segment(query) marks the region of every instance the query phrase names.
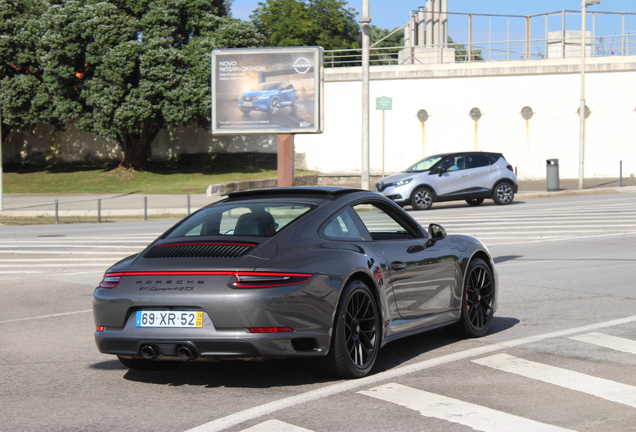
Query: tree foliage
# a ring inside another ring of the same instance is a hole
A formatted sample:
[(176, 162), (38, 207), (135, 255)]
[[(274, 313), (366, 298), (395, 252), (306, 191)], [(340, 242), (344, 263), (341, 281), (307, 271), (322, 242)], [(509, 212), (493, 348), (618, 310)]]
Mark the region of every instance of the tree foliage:
[(265, 35), (269, 46), (320, 46), (327, 50), (336, 49), (345, 49), (357, 47), (359, 27), (355, 19), (355, 12), (353, 8), (347, 8), (346, 0), (268, 0), (263, 3), (259, 3), (259, 8), (255, 10), (251, 17), (256, 28)]
[(12, 128), (32, 129), (37, 121), (37, 114), (32, 108), (32, 101), (36, 96), (41, 81), (36, 52), (38, 42), (40, 38), (39, 23), (39, 17), (45, 7), (43, 3), (33, 0), (0, 0), (0, 35), (4, 36), (0, 41), (0, 78), (1, 82), (0, 103), (2, 110), (2, 138), (7, 137)]
[[(5, 87), (14, 96), (21, 90), (24, 97), (14, 99), (16, 117), (47, 122), (61, 129), (70, 121), (80, 130), (117, 140), (123, 153), (122, 167), (144, 169), (149, 159), (152, 142), (162, 128), (169, 126), (184, 126), (197, 122), (208, 127), (211, 121), (210, 52), (213, 48), (262, 46), (264, 39), (252, 24), (229, 17), (230, 0), (49, 0), (32, 26), (36, 42), (33, 49), (37, 74), (25, 76)], [(24, 16), (25, 7), (12, 15)]]

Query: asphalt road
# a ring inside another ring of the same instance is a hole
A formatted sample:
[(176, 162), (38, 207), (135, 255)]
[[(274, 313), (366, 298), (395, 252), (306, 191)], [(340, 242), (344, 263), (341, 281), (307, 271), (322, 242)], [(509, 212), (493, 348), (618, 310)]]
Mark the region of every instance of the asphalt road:
[(273, 360), (262, 363), (233, 361), (187, 364), (172, 372), (136, 372), (127, 370), (113, 357), (99, 354), (93, 342), (92, 290), (109, 264), (141, 249), (173, 221), (14, 227), (0, 227), (0, 427), (7, 431), (182, 431), (193, 430), (262, 431), (472, 431), (558, 431), (636, 431), (636, 265), (636, 194), (612, 194), (525, 200), (506, 207), (486, 204), (476, 208), (459, 205), (436, 206), (426, 212), (410, 212), (422, 223), (441, 222), (449, 232), (476, 235), (488, 246), (498, 265), (501, 301), (490, 333), (482, 339), (458, 340), (439, 330), (388, 343), (382, 350), (372, 376), (352, 381), (325, 380), (313, 374), (311, 364), (301, 360)]

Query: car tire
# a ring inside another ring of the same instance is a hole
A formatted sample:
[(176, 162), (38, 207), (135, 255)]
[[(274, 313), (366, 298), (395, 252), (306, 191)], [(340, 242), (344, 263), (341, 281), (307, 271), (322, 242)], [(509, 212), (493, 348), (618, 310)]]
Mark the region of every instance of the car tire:
[(476, 198), (474, 199), (467, 199), (466, 201), (469, 205), (474, 206), (478, 206), (483, 203), (484, 199), (482, 198)]
[(492, 272), (489, 266), (481, 259), (477, 258), (470, 262), (467, 270), (462, 298), (461, 311), (461, 315), (459, 321), (449, 328), (450, 332), (457, 336), (472, 338), (484, 336), (488, 331), (493, 319), (494, 285), (494, 280)]
[(514, 193), (513, 188), (511, 184), (507, 182), (504, 182), (497, 184), (493, 192), (492, 198), (496, 204), (501, 205), (505, 205), (509, 204), (513, 201), (514, 197)]
[(420, 187), (415, 190), (412, 195), (411, 202), (412, 207), (416, 210), (426, 210), (430, 209), (434, 201), (434, 194), (429, 188), (425, 187)]
[(135, 358), (128, 358), (117, 356), (122, 365), (130, 369), (137, 370), (153, 371), (166, 370), (171, 370), (177, 368), (181, 362), (177, 361), (163, 361), (151, 360)]
[(274, 116), (278, 115), (280, 111), (280, 102), (278, 98), (273, 98), (270, 103), (269, 113)]
[(319, 359), (322, 372), (327, 376), (342, 378), (360, 378), (366, 376), (371, 370), (375, 362), (380, 348), (381, 328), (379, 312), (374, 296), (365, 283), (356, 280), (349, 283), (345, 288), (338, 307), (334, 325), (331, 345), (328, 355)]
[(298, 99), (296, 98), (295, 97), (291, 104), (291, 111), (294, 113), (296, 113), (298, 109)]

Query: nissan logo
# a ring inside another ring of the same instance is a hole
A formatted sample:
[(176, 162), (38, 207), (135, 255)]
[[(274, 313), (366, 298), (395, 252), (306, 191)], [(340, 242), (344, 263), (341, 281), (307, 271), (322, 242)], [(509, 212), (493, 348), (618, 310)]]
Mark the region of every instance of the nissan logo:
[(301, 58), (296, 59), (293, 65), (293, 67), (296, 71), (296, 72), (300, 74), (304, 74), (308, 72), (311, 69), (312, 65), (306, 58), (301, 57)]

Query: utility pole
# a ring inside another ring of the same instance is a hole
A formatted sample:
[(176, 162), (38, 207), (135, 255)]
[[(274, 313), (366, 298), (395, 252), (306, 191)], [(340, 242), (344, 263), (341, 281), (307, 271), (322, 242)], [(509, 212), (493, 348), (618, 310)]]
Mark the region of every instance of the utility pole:
[(369, 144), (369, 114), (370, 110), (369, 95), (369, 84), (370, 34), (369, 36), (371, 19), (369, 15), (369, 0), (363, 0), (363, 9), (362, 16), (359, 21), (362, 25), (362, 145), (361, 168), (361, 189), (370, 190), (370, 181)]
[(586, 116), (585, 109), (586, 105), (585, 98), (585, 73), (586, 39), (586, 7), (589, 5), (599, 4), (601, 0), (582, 0), (581, 7), (582, 7), (581, 44), (581, 95), (579, 111), (579, 116), (580, 120), (579, 127), (579, 189), (584, 189), (584, 171), (585, 149), (585, 128)]

